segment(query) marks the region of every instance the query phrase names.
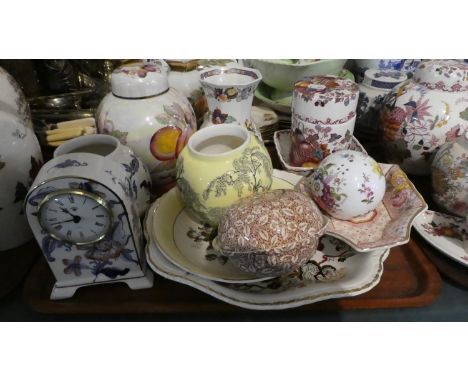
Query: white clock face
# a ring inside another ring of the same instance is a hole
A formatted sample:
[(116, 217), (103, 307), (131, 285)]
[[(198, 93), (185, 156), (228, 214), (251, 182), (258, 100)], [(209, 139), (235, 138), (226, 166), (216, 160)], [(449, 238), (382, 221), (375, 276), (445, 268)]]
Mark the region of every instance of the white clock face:
[(48, 234), (56, 239), (78, 244), (86, 244), (95, 242), (100, 240), (104, 237), (111, 227), (112, 219), (111, 212), (103, 199), (91, 193), (79, 190), (63, 190), (48, 194), (40, 204), (38, 216), (40, 225), (48, 232)]

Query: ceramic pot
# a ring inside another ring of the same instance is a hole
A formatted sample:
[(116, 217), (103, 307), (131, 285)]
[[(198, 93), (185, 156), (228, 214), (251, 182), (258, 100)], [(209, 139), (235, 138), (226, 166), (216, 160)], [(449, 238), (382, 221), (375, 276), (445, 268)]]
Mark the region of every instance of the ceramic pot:
[(384, 175), (378, 163), (369, 156), (365, 154), (350, 150), (345, 150), (329, 155), (307, 179), (308, 186), (316, 203), (330, 215), (338, 219), (347, 220), (364, 216), (375, 209), (382, 200), (385, 193), (386, 184)]
[(272, 181), (272, 166), (270, 157), (264, 146), (260, 144), (253, 134), (243, 127), (235, 124), (220, 124), (206, 127), (195, 133), (177, 160), (177, 184), (184, 202), (201, 222), (216, 226), (224, 210), (239, 199), (258, 192), (269, 191)]
[(175, 180), (175, 161), (191, 135), (196, 129), (196, 119), (192, 107), (186, 98), (175, 90), (169, 87), (166, 66), (162, 64), (154, 63), (143, 64), (139, 63), (118, 68), (112, 73), (111, 82), (112, 92), (105, 96), (99, 106), (96, 117), (99, 133), (111, 135), (119, 139), (122, 144), (128, 145), (147, 167), (151, 175), (153, 186), (169, 183)]
[(357, 108), (356, 129), (356, 136), (360, 135), (368, 139), (378, 139), (378, 134), (379, 112), (384, 99), (385, 95), (389, 93), (391, 89), (403, 81), (407, 80), (407, 76), (404, 72), (393, 70), (367, 69), (364, 74), (364, 80), (359, 86), (359, 99)]
[(205, 69), (200, 72), (200, 82), (207, 98), (209, 111), (207, 117), (202, 126), (203, 127), (225, 123), (233, 123), (241, 125), (252, 131), (261, 141), (261, 135), (258, 128), (253, 124), (251, 113), (253, 99), (255, 91), (262, 78), (260, 72), (256, 70), (242, 67), (214, 67)]
[(421, 59), (359, 59), (355, 60), (356, 70), (356, 79), (359, 83), (363, 81), (365, 76), (365, 71), (369, 69), (388, 70), (393, 70), (402, 72), (406, 74), (409, 79), (412, 75), (418, 66), (422, 61)]
[(386, 96), (381, 113), (382, 136), (386, 156), (388, 163), (397, 163), (408, 173), (416, 175), (424, 175), (429, 174), (430, 167), (429, 163), (437, 149), (448, 140), (452, 139), (461, 134), (468, 128), (468, 64), (452, 60), (434, 60), (421, 63), (414, 74), (414, 79), (406, 81), (396, 87)]
[(307, 77), (302, 80), (295, 83), (292, 104), (292, 114), (306, 122), (314, 124), (322, 124), (333, 125), (345, 123), (355, 117), (359, 91), (358, 85), (351, 80), (335, 76), (328, 75), (324, 76)]
[(32, 238), (32, 234), (30, 230), (24, 213), (23, 202), (28, 190), (42, 165), (43, 161), (39, 143), (32, 129), (24, 123), (22, 118), (0, 110), (0, 225), (1, 229), (0, 240), (0, 252), (22, 245)]
[[(349, 149), (352, 141), (355, 122), (356, 118), (354, 117), (346, 122), (339, 124), (330, 125), (324, 124), (314, 124), (302, 120), (294, 114), (292, 115), (291, 136), (291, 158), (294, 165), (303, 165), (298, 162), (306, 162), (317, 165), (330, 154), (337, 151)], [(298, 153), (298, 148), (304, 143), (309, 145), (308, 153), (302, 152), (299, 160), (293, 159), (293, 153)]]
[(217, 240), (217, 245), (222, 254), (228, 257), (230, 261), (244, 271), (260, 276), (280, 276), (293, 271), (307, 262), (315, 252), (320, 238), (325, 231), (328, 221), (309, 197), (301, 193), (290, 190), (275, 190), (243, 199), (237, 204), (228, 209), (219, 224)]
[(86, 153), (97, 154), (119, 164), (124, 169), (126, 176), (124, 180), (120, 180), (119, 184), (126, 193), (129, 198), (137, 204), (138, 212), (141, 218), (146, 211), (151, 201), (151, 178), (148, 171), (143, 163), (133, 152), (129, 147), (122, 145), (118, 139), (114, 137), (106, 135), (91, 135), (76, 138), (64, 143), (57, 148), (54, 153), (54, 158), (71, 153)]
[(436, 154), (431, 165), (432, 183), (432, 187), (433, 197), (436, 203), (445, 210), (462, 217), (468, 217), (468, 132), (462, 136), (451, 142), (444, 144)]
[(175, 89), (187, 98), (192, 106), (198, 121), (202, 120), (208, 109), (207, 99), (206, 98), (199, 80), (200, 77), (198, 67), (199, 60), (166, 60), (170, 68), (170, 71), (168, 75), (169, 86)]
[(11, 75), (2, 68), (0, 66), (0, 111), (4, 111), (18, 116), (24, 125), (32, 129), (32, 124), (30, 108), (19, 85)]

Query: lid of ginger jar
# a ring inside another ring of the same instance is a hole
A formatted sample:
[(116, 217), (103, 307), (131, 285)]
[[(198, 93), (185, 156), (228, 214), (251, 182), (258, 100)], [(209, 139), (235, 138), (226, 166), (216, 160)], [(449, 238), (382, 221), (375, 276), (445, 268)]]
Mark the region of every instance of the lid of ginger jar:
[(468, 63), (454, 60), (429, 60), (421, 63), (416, 70), (414, 76), (415, 81), (431, 89), (452, 92), (460, 92), (468, 90)]
[(139, 98), (153, 96), (163, 93), (169, 89), (167, 70), (161, 65), (157, 63), (136, 63), (134, 64), (124, 65), (114, 70), (111, 77), (111, 85), (112, 93), (116, 96), (126, 98)]
[(390, 90), (398, 84), (404, 81), (408, 78), (406, 74), (400, 71), (393, 70), (367, 69), (364, 75), (363, 84), (369, 87), (381, 89), (386, 90)]

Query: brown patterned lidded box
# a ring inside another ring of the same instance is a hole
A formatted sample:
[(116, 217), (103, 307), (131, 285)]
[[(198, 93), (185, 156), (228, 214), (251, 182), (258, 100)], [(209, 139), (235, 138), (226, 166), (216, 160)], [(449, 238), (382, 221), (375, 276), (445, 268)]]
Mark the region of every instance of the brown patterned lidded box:
[(278, 276), (291, 272), (305, 263), (314, 253), (317, 247), (319, 238), (324, 233), (328, 220), (320, 211), (313, 201), (305, 195), (292, 190), (273, 190), (240, 200), (237, 204), (228, 209), (219, 224), (217, 241), (220, 251), (242, 270), (261, 276)]

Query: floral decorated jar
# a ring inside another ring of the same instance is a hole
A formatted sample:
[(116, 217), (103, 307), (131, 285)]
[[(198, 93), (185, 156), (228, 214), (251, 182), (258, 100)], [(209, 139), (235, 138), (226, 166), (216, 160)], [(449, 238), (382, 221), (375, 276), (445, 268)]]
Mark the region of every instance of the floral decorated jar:
[(307, 187), (310, 191), (315, 202), (330, 215), (338, 219), (347, 220), (359, 218), (366, 219), (368, 214), (375, 210), (384, 197), (386, 186), (385, 178), (381, 168), (377, 162), (366, 154), (350, 150), (344, 150), (332, 154), (322, 161), (319, 167), (306, 179)]
[(260, 276), (279, 276), (293, 271), (307, 262), (315, 252), (320, 238), (325, 231), (328, 221), (313, 202), (304, 194), (291, 190), (274, 190), (243, 199), (226, 211), (219, 225), (216, 244), (223, 255), (227, 256), (231, 262), (244, 271)]
[(468, 217), (468, 130), (464, 135), (451, 142), (444, 144), (436, 154), (431, 165), (432, 183), (432, 187), (433, 197), (437, 204), (445, 210), (462, 217)]
[(303, 157), (300, 161), (316, 166), (329, 154), (339, 150), (348, 149), (351, 143), (356, 117), (356, 110), (359, 92), (357, 84), (351, 80), (330, 75), (307, 77), (295, 83), (292, 105), (292, 124), (291, 132), (292, 136), (291, 157), (297, 149), (296, 144), (301, 136), (307, 141), (313, 150), (308, 158)]
[(416, 175), (424, 175), (429, 174), (430, 162), (434, 154), (441, 145), (462, 134), (468, 127), (468, 64), (452, 60), (432, 60), (421, 63), (414, 74), (414, 78), (404, 82), (393, 89), (385, 98), (381, 113), (381, 120), (384, 149), (388, 162), (399, 164), (406, 172)]
[[(99, 135), (82, 136), (68, 141), (59, 146), (54, 152), (54, 158), (71, 153), (88, 153), (101, 155), (107, 159), (119, 164), (124, 170), (126, 175), (124, 179), (115, 179), (127, 197), (137, 203), (138, 214), (142, 217), (146, 211), (151, 200), (151, 178), (148, 171), (143, 163), (133, 152), (129, 147), (122, 145), (118, 139), (112, 136), (97, 134)], [(65, 166), (80, 166), (76, 161), (69, 161), (62, 164), (62, 169)], [(102, 171), (109, 171), (105, 169)]]
[(406, 74), (408, 78), (411, 78), (414, 72), (418, 66), (422, 61), (421, 59), (359, 59), (355, 60), (356, 68), (356, 79), (359, 83), (363, 81), (365, 77), (365, 71), (368, 69), (388, 70), (399, 71)]
[(153, 186), (169, 183), (175, 180), (175, 164), (178, 156), (192, 134), (196, 129), (196, 118), (188, 99), (175, 90), (169, 87), (166, 66), (161, 63), (138, 63), (120, 67), (113, 71), (111, 79), (111, 92), (101, 101), (96, 116), (99, 133), (111, 135), (119, 139), (122, 144), (128, 145), (147, 167), (151, 175)]
[(1, 229), (0, 240), (0, 251), (6, 250), (20, 246), (31, 239), (32, 235), (25, 216), (23, 202), (29, 188), (33, 182), (43, 162), (42, 155), (38, 141), (33, 131), (20, 116), (0, 111), (0, 225)]
[(201, 127), (226, 123), (233, 123), (241, 125), (253, 132), (261, 141), (261, 135), (259, 130), (253, 123), (251, 115), (252, 104), (255, 91), (262, 78), (261, 74), (258, 70), (242, 67), (210, 67), (200, 71), (200, 82), (208, 101), (209, 112), (206, 119)]
[(168, 75), (169, 86), (175, 89), (189, 100), (196, 115), (197, 121), (200, 121), (208, 110), (207, 100), (203, 92), (203, 90), (199, 80), (200, 76), (198, 68), (200, 60), (165, 60), (168, 64), (170, 68), (170, 71)]
[(270, 157), (264, 146), (245, 127), (234, 124), (222, 124), (209, 126), (200, 130), (193, 135), (177, 160), (177, 184), (181, 195), (186, 205), (201, 222), (216, 226), (224, 210), (239, 199), (258, 192), (262, 192), (270, 190), (272, 182), (272, 166)]
[(28, 104), (20, 87), (13, 77), (0, 66), (0, 111), (4, 111), (18, 116), (25, 126), (32, 128), (32, 123), (30, 109)]
[(393, 70), (367, 69), (364, 74), (364, 80), (359, 86), (359, 99), (357, 108), (356, 131), (355, 135), (361, 135), (368, 138), (376, 139), (378, 134), (379, 112), (385, 95), (389, 93), (391, 89), (403, 81), (407, 80), (407, 76), (404, 72)]

